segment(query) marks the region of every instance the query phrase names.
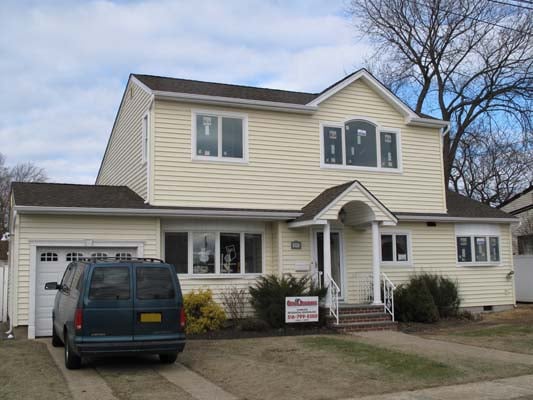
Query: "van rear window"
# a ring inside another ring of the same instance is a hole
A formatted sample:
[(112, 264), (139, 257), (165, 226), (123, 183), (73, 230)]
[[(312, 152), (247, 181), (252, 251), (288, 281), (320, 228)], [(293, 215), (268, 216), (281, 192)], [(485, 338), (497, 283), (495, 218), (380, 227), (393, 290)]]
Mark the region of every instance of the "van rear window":
[(136, 270), (136, 295), (138, 299), (143, 300), (166, 299), (173, 299), (175, 296), (175, 292), (172, 277), (169, 268), (151, 267), (138, 267)]
[(130, 298), (130, 272), (128, 267), (98, 267), (94, 269), (92, 276), (89, 293), (89, 299), (94, 300), (126, 300)]

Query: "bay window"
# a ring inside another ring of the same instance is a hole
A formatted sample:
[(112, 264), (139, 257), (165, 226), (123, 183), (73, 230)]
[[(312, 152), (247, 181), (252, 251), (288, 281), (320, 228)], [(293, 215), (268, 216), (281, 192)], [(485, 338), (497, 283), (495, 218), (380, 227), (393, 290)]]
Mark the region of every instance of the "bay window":
[(381, 261), (385, 264), (408, 264), (411, 262), (410, 257), (410, 243), (409, 234), (405, 233), (381, 233)]
[(193, 159), (227, 161), (244, 161), (246, 158), (246, 133), (247, 119), (245, 115), (229, 113), (201, 111), (193, 111)]
[(214, 232), (165, 232), (165, 247), (164, 251), (166, 262), (174, 265), (177, 273), (202, 276), (217, 276), (233, 274), (259, 274), (263, 272), (263, 237), (261, 233), (235, 232), (228, 231)]
[(330, 166), (386, 170), (398, 170), (400, 165), (399, 154), (399, 133), (389, 129), (382, 129), (373, 123), (365, 120), (356, 119), (348, 121), (343, 124), (322, 124), (321, 130), (322, 144), (322, 166)]
[(475, 235), (457, 236), (456, 240), (457, 246), (457, 261), (462, 264), (481, 264), (486, 265), (500, 262), (500, 254), (499, 237), (495, 236)]

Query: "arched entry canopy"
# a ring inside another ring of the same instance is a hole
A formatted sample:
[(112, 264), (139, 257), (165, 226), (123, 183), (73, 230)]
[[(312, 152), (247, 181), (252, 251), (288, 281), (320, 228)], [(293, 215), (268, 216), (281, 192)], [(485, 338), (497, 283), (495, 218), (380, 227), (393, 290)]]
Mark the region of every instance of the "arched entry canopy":
[(303, 215), (288, 224), (292, 228), (317, 225), (323, 225), (330, 221), (339, 221), (346, 225), (355, 226), (365, 225), (374, 222), (378, 222), (382, 225), (396, 225), (398, 220), (394, 214), (367, 189), (359, 181), (355, 180), (329, 188), (325, 190), (302, 209)]

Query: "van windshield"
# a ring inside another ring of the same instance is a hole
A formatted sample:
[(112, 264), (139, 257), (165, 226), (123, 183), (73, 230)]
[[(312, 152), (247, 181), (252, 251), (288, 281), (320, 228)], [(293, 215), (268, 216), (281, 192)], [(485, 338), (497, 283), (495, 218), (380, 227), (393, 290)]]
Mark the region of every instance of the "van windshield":
[(173, 299), (175, 296), (174, 286), (171, 274), (169, 268), (159, 267), (136, 267), (136, 297), (141, 300), (168, 299)]
[(128, 267), (98, 267), (93, 270), (89, 293), (89, 299), (94, 300), (126, 300), (130, 298), (130, 273)]

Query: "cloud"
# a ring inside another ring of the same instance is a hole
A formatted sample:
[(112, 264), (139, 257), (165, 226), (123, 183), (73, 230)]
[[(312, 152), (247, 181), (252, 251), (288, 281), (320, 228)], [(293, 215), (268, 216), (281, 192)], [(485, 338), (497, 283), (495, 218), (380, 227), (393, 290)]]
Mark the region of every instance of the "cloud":
[(82, 1), (36, 2), (4, 1), (0, 7), (0, 111), (0, 150), (11, 164), (21, 161), (32, 161), (46, 168), (52, 180), (90, 183), (94, 181), (126, 80), (131, 72), (307, 91), (319, 91), (359, 66), (369, 50), (367, 44), (355, 42), (352, 27), (342, 15), (343, 1), (282, 1), (238, 0), (230, 2), (210, 0), (182, 1)]

